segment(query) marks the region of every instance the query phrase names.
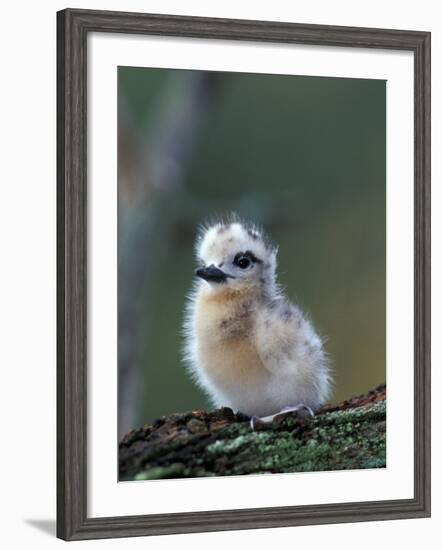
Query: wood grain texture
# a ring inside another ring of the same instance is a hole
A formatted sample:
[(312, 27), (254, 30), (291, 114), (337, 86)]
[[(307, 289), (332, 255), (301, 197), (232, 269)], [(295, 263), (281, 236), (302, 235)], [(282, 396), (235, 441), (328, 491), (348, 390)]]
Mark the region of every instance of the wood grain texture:
[[(430, 33), (424, 32), (220, 19), (81, 10), (65, 10), (57, 14), (57, 341), (57, 536), (69, 540), (257, 528), (422, 517), (430, 516)], [(87, 34), (92, 31), (217, 39), (241, 40), (404, 50), (413, 51), (415, 74), (415, 313), (415, 442), (414, 446), (415, 498), (403, 500), (266, 508), (136, 516), (87, 518), (87, 323), (87, 199), (86, 148)]]

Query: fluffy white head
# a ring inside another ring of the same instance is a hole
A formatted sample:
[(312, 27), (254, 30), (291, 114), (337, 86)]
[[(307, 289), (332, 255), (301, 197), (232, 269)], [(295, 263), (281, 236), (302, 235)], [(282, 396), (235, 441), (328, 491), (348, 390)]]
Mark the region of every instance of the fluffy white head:
[(273, 291), (275, 286), (275, 278), (277, 249), (257, 227), (241, 222), (236, 221), (232, 223), (224, 223), (220, 222), (202, 230), (196, 245), (196, 254), (199, 267), (195, 274), (202, 279), (201, 284), (207, 285), (212, 292), (217, 292), (226, 290), (268, 292)]

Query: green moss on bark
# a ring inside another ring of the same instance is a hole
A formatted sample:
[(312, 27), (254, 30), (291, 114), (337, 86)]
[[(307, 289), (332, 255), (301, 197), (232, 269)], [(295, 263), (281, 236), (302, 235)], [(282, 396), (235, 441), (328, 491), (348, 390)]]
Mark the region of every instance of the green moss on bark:
[(128, 433), (120, 445), (120, 480), (160, 479), (179, 477), (193, 477), (269, 473), (320, 471), (386, 467), (386, 412), (385, 387), (380, 387), (365, 396), (360, 396), (337, 406), (326, 406), (312, 419), (299, 418), (296, 414), (288, 415), (256, 431), (251, 430), (249, 420), (243, 415), (234, 413), (229, 409), (221, 409), (212, 412), (196, 411), (179, 415), (175, 414), (158, 420), (153, 424)]

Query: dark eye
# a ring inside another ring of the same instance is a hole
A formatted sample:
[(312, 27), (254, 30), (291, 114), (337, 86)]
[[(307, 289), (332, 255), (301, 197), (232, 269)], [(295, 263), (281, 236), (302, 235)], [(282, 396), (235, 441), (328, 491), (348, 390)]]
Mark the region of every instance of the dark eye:
[(233, 263), (242, 269), (246, 269), (250, 265), (251, 261), (250, 260), (247, 256), (241, 255), (237, 255), (235, 258)]

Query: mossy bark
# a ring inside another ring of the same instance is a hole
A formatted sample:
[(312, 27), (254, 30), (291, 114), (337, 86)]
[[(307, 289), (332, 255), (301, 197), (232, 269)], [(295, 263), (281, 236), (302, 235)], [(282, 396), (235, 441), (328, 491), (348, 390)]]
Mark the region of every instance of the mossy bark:
[(119, 447), (119, 470), (120, 480), (133, 480), (249, 474), (318, 471), (370, 468), (381, 468), (386, 466), (386, 399), (385, 386), (380, 386), (367, 394), (355, 397), (338, 405), (326, 405), (313, 418), (292, 414), (279, 417), (272, 424), (258, 426), (252, 431), (248, 417), (239, 413), (235, 414), (228, 407), (209, 412), (199, 410), (160, 418), (152, 424), (129, 432), (122, 440)]

